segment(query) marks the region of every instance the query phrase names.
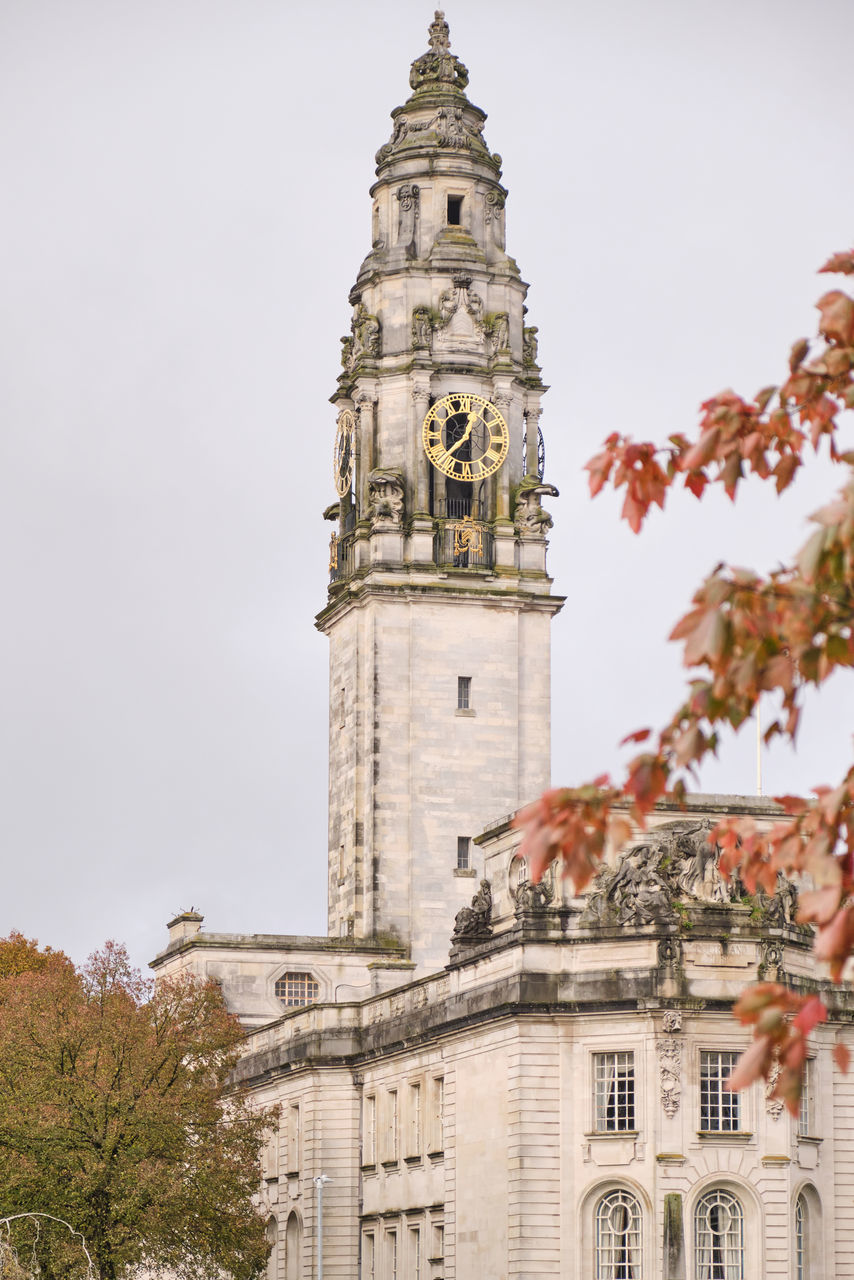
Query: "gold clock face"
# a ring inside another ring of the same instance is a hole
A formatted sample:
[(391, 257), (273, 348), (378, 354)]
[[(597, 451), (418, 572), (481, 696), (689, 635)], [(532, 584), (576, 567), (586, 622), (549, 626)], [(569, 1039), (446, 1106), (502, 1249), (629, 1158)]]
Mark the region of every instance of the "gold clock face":
[(509, 447), (509, 432), (503, 416), (491, 402), (479, 395), (467, 393), (450, 393), (437, 401), (429, 410), (424, 420), (422, 434), (424, 449), (432, 464), (447, 476), (460, 481), (477, 482), (497, 471), (505, 460)]
[(338, 494), (343, 496), (350, 491), (352, 485), (355, 420), (353, 413), (345, 408), (339, 416), (334, 451), (333, 477)]

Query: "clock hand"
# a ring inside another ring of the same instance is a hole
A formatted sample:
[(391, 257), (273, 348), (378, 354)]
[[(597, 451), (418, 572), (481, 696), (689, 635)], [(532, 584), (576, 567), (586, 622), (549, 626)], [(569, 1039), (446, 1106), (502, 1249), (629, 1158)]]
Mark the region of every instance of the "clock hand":
[(449, 456), (455, 452), (470, 438), (477, 415), (473, 412), (469, 412), (467, 419), (467, 423), (465, 431), (463, 435), (450, 449), (446, 450), (446, 456)]

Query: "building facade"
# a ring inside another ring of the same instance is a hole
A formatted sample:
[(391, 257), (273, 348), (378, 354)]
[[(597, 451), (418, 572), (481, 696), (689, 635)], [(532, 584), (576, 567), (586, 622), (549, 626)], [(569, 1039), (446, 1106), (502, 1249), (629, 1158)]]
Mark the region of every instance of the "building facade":
[(526, 322), (526, 285), (506, 247), (501, 161), (484, 140), (485, 114), (467, 98), (468, 71), (451, 50), (447, 23), (436, 13), (428, 51), (411, 65), (409, 99), (392, 113), (393, 134), (377, 153), (370, 250), (357, 275), (335, 396), (329, 592), (317, 624), (330, 642), (329, 930), (325, 938), (208, 933), (195, 912), (171, 921), (168, 947), (153, 963), (158, 975), (185, 970), (215, 978), (248, 1031), (239, 1077), (262, 1105), (281, 1104), (281, 1123), (265, 1154), (261, 1196), (269, 1222), (269, 1280), (311, 1280), (320, 1263), (319, 1198), (323, 1196), (322, 1272), (331, 1280), (456, 1280), (567, 1277), (577, 1280), (814, 1280), (854, 1276), (854, 1086), (832, 1062), (833, 1044), (852, 1041), (849, 988), (827, 991), (833, 1017), (816, 1034), (801, 1114), (794, 1120), (759, 1087), (735, 1096), (723, 1086), (749, 1035), (731, 1019), (732, 1002), (757, 975), (817, 989), (808, 933), (794, 922), (794, 893), (752, 897), (722, 877), (707, 834), (718, 817), (735, 811), (773, 822), (774, 805), (738, 797), (693, 797), (686, 810), (661, 804), (649, 829), (614, 854), (582, 899), (554, 876), (532, 886), (508, 816), (550, 784), (550, 621), (561, 605), (547, 573), (548, 496), (557, 493), (545, 477), (537, 330)]

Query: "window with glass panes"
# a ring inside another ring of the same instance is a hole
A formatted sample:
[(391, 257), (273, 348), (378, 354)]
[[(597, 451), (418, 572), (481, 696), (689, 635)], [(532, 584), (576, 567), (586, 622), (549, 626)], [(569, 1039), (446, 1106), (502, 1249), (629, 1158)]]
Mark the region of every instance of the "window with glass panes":
[(800, 1137), (811, 1136), (814, 1130), (813, 1113), (813, 1085), (814, 1059), (806, 1059), (804, 1063), (804, 1070), (797, 1122), (797, 1132)]
[(705, 1194), (697, 1203), (694, 1218), (695, 1240), (695, 1280), (745, 1280), (743, 1217), (741, 1205), (734, 1195), (723, 1189), (716, 1189)]
[(275, 983), (275, 995), (286, 1007), (298, 1007), (307, 1005), (316, 1001), (319, 993), (319, 983), (307, 972), (288, 972), (281, 976)]
[(635, 1092), (634, 1053), (629, 1052), (594, 1053), (594, 1126), (597, 1132), (635, 1131)]
[(800, 1195), (796, 1201), (795, 1212), (795, 1280), (808, 1280), (809, 1273), (807, 1264), (806, 1247), (807, 1219), (807, 1209), (804, 1196)]
[(364, 1097), (364, 1111), (363, 1164), (372, 1165), (376, 1164), (377, 1114), (377, 1101), (375, 1095), (369, 1094)]
[(415, 1227), (410, 1229), (409, 1233), (410, 1247), (410, 1270), (412, 1280), (422, 1280), (421, 1234), (420, 1227)]
[(602, 1198), (597, 1205), (595, 1217), (595, 1248), (596, 1280), (642, 1280), (641, 1238), (641, 1227), (642, 1223), (640, 1206), (636, 1198), (624, 1190), (615, 1190)]
[(740, 1127), (739, 1095), (726, 1089), (725, 1084), (740, 1054), (734, 1051), (707, 1050), (700, 1053), (700, 1130), (711, 1132), (737, 1131)]
[(420, 1082), (415, 1082), (409, 1085), (409, 1118), (408, 1141), (408, 1154), (413, 1157), (421, 1155), (422, 1145), (422, 1123), (421, 1086)]

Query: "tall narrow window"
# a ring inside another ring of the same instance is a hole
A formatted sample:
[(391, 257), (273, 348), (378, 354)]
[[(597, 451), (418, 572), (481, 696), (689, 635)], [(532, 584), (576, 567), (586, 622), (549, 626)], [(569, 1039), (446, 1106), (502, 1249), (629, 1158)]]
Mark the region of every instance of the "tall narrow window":
[(410, 1247), (410, 1270), (411, 1280), (422, 1280), (421, 1239), (421, 1232), (420, 1227), (415, 1227), (410, 1229), (409, 1235)]
[(635, 1085), (633, 1052), (626, 1052), (594, 1054), (594, 1083), (595, 1129), (599, 1132), (635, 1131)]
[(726, 1089), (725, 1084), (739, 1056), (735, 1051), (701, 1051), (700, 1060), (700, 1130), (710, 1132), (738, 1131), (740, 1127), (739, 1095)]
[(702, 1196), (695, 1209), (695, 1280), (744, 1280), (743, 1212), (739, 1201), (728, 1190), (716, 1189)]
[(467, 836), (457, 836), (457, 870), (466, 870), (470, 869), (470, 851), (471, 839)]
[(461, 225), (462, 219), (462, 213), (463, 197), (450, 195), (447, 198), (447, 217), (448, 225)]
[(396, 1089), (390, 1089), (387, 1094), (386, 1103), (387, 1110), (386, 1121), (386, 1142), (385, 1161), (395, 1163), (398, 1159), (398, 1135), (399, 1131), (398, 1110), (398, 1093)]
[(471, 692), (472, 678), (468, 676), (458, 676), (458, 699), (457, 706), (459, 710), (467, 710), (471, 709)]
[(289, 1107), (288, 1114), (287, 1159), (287, 1173), (298, 1173), (300, 1165), (300, 1109), (299, 1104), (293, 1104)]
[(386, 1280), (397, 1280), (398, 1276), (398, 1240), (396, 1231), (388, 1231), (386, 1239), (387, 1257)]
[(802, 1137), (812, 1136), (815, 1132), (813, 1087), (814, 1073), (814, 1059), (807, 1058), (804, 1063), (804, 1070), (797, 1125), (797, 1136)]
[(430, 1151), (434, 1154), (439, 1154), (444, 1151), (443, 1136), (444, 1082), (443, 1077), (436, 1077), (432, 1080), (431, 1091), (430, 1138)]
[(376, 1165), (376, 1131), (377, 1103), (376, 1096), (372, 1094), (364, 1096), (364, 1112), (363, 1163), (367, 1165)]
[(422, 1149), (422, 1124), (421, 1085), (419, 1081), (409, 1085), (409, 1117), (408, 1140), (408, 1154), (413, 1157), (421, 1156)]
[(795, 1212), (795, 1280), (809, 1280), (809, 1274), (807, 1256), (808, 1211), (804, 1196), (800, 1195), (796, 1201)]
[(364, 1280), (376, 1280), (376, 1253), (375, 1236), (373, 1232), (365, 1234), (364, 1238), (363, 1257), (363, 1272)]
[(595, 1220), (595, 1244), (596, 1280), (641, 1280), (642, 1274), (641, 1210), (637, 1199), (625, 1191), (617, 1190), (604, 1197), (597, 1206)]

